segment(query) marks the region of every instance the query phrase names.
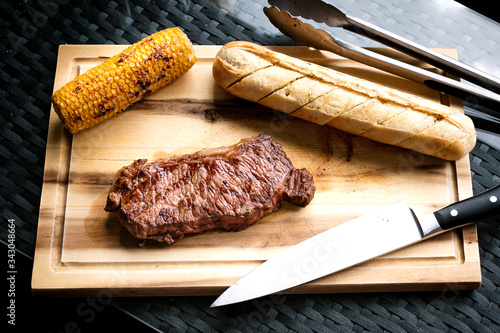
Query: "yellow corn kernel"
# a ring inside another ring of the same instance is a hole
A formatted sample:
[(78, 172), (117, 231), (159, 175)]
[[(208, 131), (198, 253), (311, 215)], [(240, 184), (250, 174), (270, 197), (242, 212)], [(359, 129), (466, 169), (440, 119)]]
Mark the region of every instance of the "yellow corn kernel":
[(126, 109), (184, 74), (194, 65), (197, 60), (191, 43), (187, 36), (178, 28), (174, 27), (160, 31), (139, 41), (101, 64), (89, 70), (71, 81), (57, 91), (52, 96), (52, 101), (55, 111), (65, 125), (72, 134), (95, 125)]

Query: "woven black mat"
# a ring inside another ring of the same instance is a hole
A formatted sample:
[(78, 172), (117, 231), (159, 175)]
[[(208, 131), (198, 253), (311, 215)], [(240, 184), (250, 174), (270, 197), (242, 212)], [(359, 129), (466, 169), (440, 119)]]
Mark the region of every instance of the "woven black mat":
[[(13, 220), (16, 226), (16, 246), (18, 254), (32, 259), (34, 254), (50, 106), (56, 63), (58, 46), (62, 44), (130, 44), (154, 32), (167, 27), (180, 26), (195, 44), (223, 44), (232, 40), (246, 40), (265, 45), (295, 45), (292, 41), (267, 27), (261, 14), (263, 2), (247, 2), (239, 0), (211, 1), (135, 1), (121, 0), (105, 2), (84, 0), (79, 1), (61, 0), (15, 1), (0, 1), (0, 55), (1, 108), (0, 119), (0, 223), (1, 242), (7, 241), (7, 220)], [(482, 264), (483, 286), (477, 291), (458, 292), (452, 289), (429, 293), (321, 295), (288, 295), (277, 298), (270, 297), (221, 309), (209, 309), (214, 297), (199, 297), (117, 298), (106, 304), (120, 310), (119, 314), (135, 318), (158, 330), (173, 332), (251, 332), (255, 331), (272, 332), (325, 332), (334, 330), (343, 331), (397, 332), (414, 331), (437, 332), (500, 332), (500, 316), (500, 228), (497, 219), (479, 225), (479, 242)], [(474, 193), (500, 184), (500, 153), (479, 141), (471, 155)], [(69, 307), (76, 310), (82, 301), (73, 299)], [(65, 325), (59, 324), (56, 329), (62, 330)], [(37, 300), (35, 304), (43, 304), (44, 300)], [(25, 273), (29, 277), (30, 266)]]

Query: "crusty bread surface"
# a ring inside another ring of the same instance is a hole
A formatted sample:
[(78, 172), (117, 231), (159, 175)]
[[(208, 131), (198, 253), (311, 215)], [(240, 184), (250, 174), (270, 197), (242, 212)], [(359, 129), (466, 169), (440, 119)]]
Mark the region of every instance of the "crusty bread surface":
[(213, 76), (218, 85), (235, 96), (264, 105), (269, 107), (321, 125), (328, 125), (347, 132), (381, 142), (409, 149), (447, 160), (458, 160), (472, 150), (477, 139), (473, 122), (460, 111), (447, 106), (328, 68), (279, 53), (250, 42), (236, 41), (224, 45), (216, 56), (213, 66)]

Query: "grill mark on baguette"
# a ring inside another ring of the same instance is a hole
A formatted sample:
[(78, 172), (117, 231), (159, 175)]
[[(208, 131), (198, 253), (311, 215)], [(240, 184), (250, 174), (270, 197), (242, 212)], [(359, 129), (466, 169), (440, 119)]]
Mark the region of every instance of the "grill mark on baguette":
[(409, 107), (407, 107), (403, 109), (402, 108), (401, 112), (395, 114), (391, 117), (385, 119), (378, 123), (377, 125), (379, 125), (383, 126), (385, 123), (390, 121), (396, 117), (397, 117), (403, 113), (406, 112), (412, 109)]
[[(384, 126), (384, 123), (388, 122), (404, 113), (412, 110), (411, 107), (406, 106), (405, 108), (400, 108), (402, 109), (398, 112), (393, 114), (392, 116), (377, 122), (372, 126), (364, 131), (362, 132), (364, 133), (368, 131), (368, 130), (377, 126)], [(395, 141), (395, 143), (405, 140), (404, 138), (403, 140)], [(388, 101), (388, 102), (393, 103), (392, 101)], [(373, 98), (373, 100), (376, 100), (376, 98)], [(413, 136), (412, 134), (410, 137)]]
[(441, 149), (433, 153), (436, 154), (441, 154), (444, 150), (445, 154), (444, 154), (445, 156), (446, 152), (449, 148), (450, 147), (459, 143), (462, 145), (467, 145), (468, 137), (466, 134), (462, 134), (464, 135), (459, 139), (453, 142), (451, 142), (447, 145)]
[(273, 91), (267, 94), (258, 100), (258, 102), (259, 102), (268, 97), (285, 88), (294, 82), (301, 79), (305, 77), (305, 75), (298, 77), (286, 83), (282, 86), (279, 87)]
[[(400, 140), (391, 142), (390, 144), (394, 144), (395, 145), (405, 141), (406, 140), (410, 140), (414, 137), (418, 135), (428, 129), (430, 127), (426, 127), (426, 128), (422, 130), (415, 133), (409, 133), (409, 136)], [(411, 106), (407, 106), (403, 111), (395, 115), (389, 119), (384, 120), (381, 124), (384, 123), (386, 123), (397, 117), (403, 115), (401, 114), (409, 112), (413, 112), (415, 111)], [(426, 112), (422, 112), (420, 113), (424, 113)]]
[[(368, 121), (368, 119), (367, 118), (363, 119), (364, 118), (360, 117), (349, 116), (349, 113), (353, 113), (361, 107), (363, 107), (363, 108), (371, 102), (379, 100), (376, 98), (370, 98), (366, 100), (353, 106), (342, 113), (333, 118), (332, 120), (341, 116), (349, 117), (360, 121)], [(358, 132), (353, 134), (364, 136), (363, 134), (375, 127), (381, 125), (377, 122), (375, 123), (368, 123), (371, 125), (365, 128), (360, 128)]]
[(448, 122), (449, 123), (462, 130), (467, 130), (462, 125), (453, 119), (449, 116), (445, 117), (444, 116), (443, 120)]
[[(336, 88), (321, 81), (317, 80), (313, 77), (308, 75), (296, 76), (295, 80), (289, 79), (289, 82), (283, 87), (279, 87), (273, 92), (264, 97), (258, 102), (264, 105), (272, 106), (276, 104), (276, 100), (280, 100), (282, 102), (280, 111), (291, 114), (318, 97), (323, 95)], [(305, 119), (301, 113), (294, 115), (305, 120), (311, 121), (310, 117)], [(275, 66), (286, 72), (290, 71), (289, 69), (277, 66)], [(298, 75), (302, 74), (297, 71), (292, 71)]]
[[(426, 114), (434, 117), (439, 121), (446, 121), (458, 129), (465, 131), (468, 129), (463, 126), (463, 125), (452, 118), (453, 114), (454, 113), (440, 113), (426, 106), (420, 106), (416, 104), (413, 102), (410, 102), (406, 103), (401, 103), (401, 105), (403, 105), (407, 107), (416, 112), (418, 112)], [(441, 105), (448, 107), (450, 107), (446, 105), (442, 104)]]
[[(362, 105), (367, 103), (372, 100), (374, 100), (374, 98), (370, 98), (366, 100), (356, 104), (351, 107), (347, 109), (343, 112), (338, 114), (335, 116), (333, 116), (332, 120), (339, 117), (340, 116), (342, 116), (350, 112), (354, 109)], [(348, 90), (353, 91), (357, 93), (359, 93), (356, 91), (342, 86), (338, 88), (344, 90)], [(368, 95), (367, 97), (369, 97)]]
[(258, 69), (252, 72), (247, 73), (247, 74), (240, 77), (239, 78), (228, 85), (227, 86), (225, 89), (228, 89), (234, 85), (238, 83), (244, 79), (254, 74), (259, 71), (263, 70), (270, 67), (273, 67), (272, 63), (271, 65), (265, 66)]
[[(313, 102), (317, 99), (332, 93), (333, 92), (339, 90), (345, 91), (347, 90), (352, 91), (356, 93), (360, 93), (359, 92), (352, 89), (347, 88), (343, 86), (339, 86), (334, 84), (335, 83), (327, 82), (328, 83), (333, 87), (335, 88), (328, 91), (328, 92), (324, 94), (319, 96), (313, 100), (308, 103), (309, 104)], [(369, 99), (365, 101), (363, 101), (354, 105), (348, 109), (334, 117), (332, 118), (335, 118), (346, 113), (347, 112), (351, 111), (354, 108), (372, 99), (374, 99), (367, 96)]]
[(348, 109), (344, 112), (338, 115), (339, 116), (347, 116), (347, 114), (353, 112), (353, 110), (358, 109), (360, 107), (362, 107), (372, 101), (377, 100), (373, 98), (370, 98), (360, 103), (355, 105)]
[(324, 93), (318, 95), (311, 100), (305, 104), (301, 105), (301, 106), (294, 110), (290, 113), (291, 115), (300, 109), (306, 107), (311, 104), (319, 98), (320, 98), (330, 93), (335, 90), (340, 89), (339, 87), (335, 86), (333, 88)]
[(415, 137), (424, 132), (430, 128), (430, 126), (422, 130), (415, 133), (410, 134), (407, 138), (402, 139), (398, 141), (393, 141), (395, 142), (391, 144), (398, 145), (398, 144), (401, 145), (404, 141), (411, 140)]
[[(425, 132), (430, 130), (433, 127), (438, 126), (441, 122), (446, 121), (448, 117), (443, 117), (438, 114), (433, 113), (431, 116), (433, 116), (434, 120), (434, 122), (423, 129), (414, 133), (408, 137), (399, 141), (394, 142), (395, 145), (405, 146), (404, 143), (406, 141), (411, 141), (413, 138), (418, 136)], [(463, 140), (466, 136), (464, 135), (452, 142), (450, 142), (446, 145), (436, 150), (432, 151), (429, 152), (432, 154), (434, 154), (438, 152), (443, 150), (459, 141), (463, 141)], [(430, 115), (430, 114), (427, 112), (423, 112), (420, 110), (416, 112), (419, 112), (424, 113)], [(412, 108), (408, 108), (410, 112), (411, 110), (415, 111), (416, 110)], [(437, 141), (442, 138), (436, 138), (436, 142)]]
[[(376, 126), (384, 126), (384, 124), (390, 121), (404, 113), (410, 111), (411, 113), (411, 109), (410, 107), (406, 107), (399, 112), (393, 115), (393, 116), (383, 120), (384, 121), (378, 122)], [(396, 145), (401, 142), (405, 140), (414, 136), (412, 133), (410, 136), (402, 139), (389, 142), (389, 144), (393, 144)], [(369, 130), (365, 131), (362, 133), (367, 136), (365, 137), (368, 137), (367, 133)], [(374, 126), (369, 129), (376, 127)]]

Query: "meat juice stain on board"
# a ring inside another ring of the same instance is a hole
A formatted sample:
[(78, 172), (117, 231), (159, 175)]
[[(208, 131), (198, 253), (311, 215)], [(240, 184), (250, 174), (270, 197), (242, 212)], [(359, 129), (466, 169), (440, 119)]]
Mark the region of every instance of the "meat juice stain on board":
[[(318, 126), (316, 135), (318, 136), (316, 138), (320, 151), (314, 158), (315, 169), (314, 176), (319, 180), (317, 181), (325, 186), (327, 186), (322, 188), (329, 188), (333, 186), (329, 180), (334, 175), (338, 173), (343, 164), (349, 163), (353, 160), (354, 150), (353, 139), (351, 134), (340, 131), (330, 127), (322, 126)], [(324, 178), (323, 182), (320, 178)]]
[[(354, 152), (352, 139), (352, 135), (341, 131), (326, 127), (322, 127), (322, 129), (320, 132), (320, 138), (324, 148), (324, 151), (327, 155), (332, 157), (336, 154), (343, 158), (344, 162), (349, 162), (352, 160)], [(345, 145), (345, 153), (343, 148), (341, 152), (336, 152), (341, 148), (342, 141)]]
[(119, 220), (119, 211), (111, 212), (106, 212), (104, 209), (108, 192), (104, 192), (94, 199), (90, 205), (89, 212), (83, 220), (83, 225), (85, 232), (85, 240), (90, 243), (85, 246), (96, 244), (98, 248), (102, 242), (110, 242), (109, 237), (116, 239), (120, 246), (126, 248), (137, 248), (139, 245), (139, 241), (130, 235), (130, 234), (121, 224)]
[(101, 247), (103, 242), (109, 243), (111, 238), (116, 240), (111, 243), (119, 243), (122, 248), (136, 248), (140, 246), (140, 241), (130, 235), (130, 234), (121, 224), (119, 220), (119, 211), (111, 212), (105, 212), (104, 207), (106, 203), (107, 192), (104, 196), (100, 196), (93, 201), (88, 215), (84, 218), (83, 222), (85, 233), (85, 238), (87, 242), (86, 247), (96, 244), (96, 247)]
[(205, 119), (210, 122), (215, 122), (220, 116), (220, 115), (216, 110), (212, 109), (207, 109), (203, 112), (205, 113)]
[(90, 205), (89, 212), (83, 221), (86, 237), (92, 242), (97, 242), (101, 240), (104, 235), (118, 235), (122, 231), (118, 219), (118, 213), (110, 214), (104, 211), (104, 207), (106, 202), (107, 193), (104, 193), (95, 198)]

